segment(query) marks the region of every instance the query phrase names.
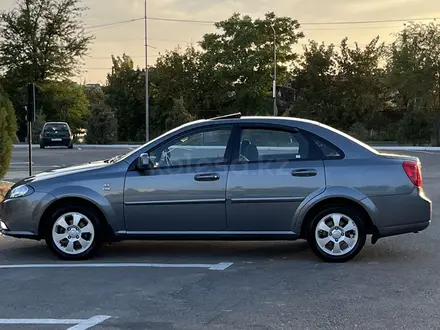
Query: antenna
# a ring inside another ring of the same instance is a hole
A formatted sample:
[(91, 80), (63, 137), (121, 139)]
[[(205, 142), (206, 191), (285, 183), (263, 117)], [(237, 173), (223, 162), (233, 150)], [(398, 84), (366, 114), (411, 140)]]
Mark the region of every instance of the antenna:
[(210, 120), (228, 119), (233, 118), (241, 118), (241, 112), (239, 112), (237, 113), (229, 114), (221, 116), (210, 118)]

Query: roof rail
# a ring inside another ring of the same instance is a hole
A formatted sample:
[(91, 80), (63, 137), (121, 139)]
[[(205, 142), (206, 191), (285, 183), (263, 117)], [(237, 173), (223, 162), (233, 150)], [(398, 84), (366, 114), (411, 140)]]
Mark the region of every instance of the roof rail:
[(210, 120), (229, 119), (230, 118), (240, 118), (242, 114), (240, 113), (242, 112), (237, 112), (239, 113), (234, 113), (221, 116), (210, 118)]

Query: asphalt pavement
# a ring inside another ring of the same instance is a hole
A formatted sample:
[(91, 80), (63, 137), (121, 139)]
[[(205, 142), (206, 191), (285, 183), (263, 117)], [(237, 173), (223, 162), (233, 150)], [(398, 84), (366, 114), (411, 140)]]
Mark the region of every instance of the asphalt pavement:
[[(235, 329), (269, 330), (276, 329), (440, 329), (440, 257), (438, 250), (440, 243), (440, 191), (440, 152), (410, 152), (422, 160), (426, 193), (433, 201), (433, 223), (424, 232), (381, 239), (373, 246), (369, 242), (357, 258), (345, 264), (328, 264), (316, 259), (304, 241), (290, 242), (124, 242), (104, 247), (96, 259), (74, 264), (81, 267), (61, 267), (64, 263), (52, 256), (43, 243), (0, 237), (0, 329), (140, 329), (144, 330)], [(113, 156), (126, 150), (104, 149), (100, 150), (34, 149), (34, 165), (41, 169), (76, 164)], [(26, 161), (26, 149), (18, 151), (14, 150), (12, 167), (7, 177), (11, 180), (19, 179), (27, 170), (19, 166)], [(114, 267), (103, 267), (109, 263)]]

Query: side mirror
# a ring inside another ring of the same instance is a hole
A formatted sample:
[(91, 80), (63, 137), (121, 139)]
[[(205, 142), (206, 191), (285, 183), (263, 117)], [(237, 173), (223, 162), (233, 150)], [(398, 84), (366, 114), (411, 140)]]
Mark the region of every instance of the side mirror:
[(138, 158), (137, 164), (137, 168), (140, 170), (146, 170), (150, 168), (151, 168), (151, 163), (150, 159), (149, 154), (145, 153), (142, 153)]

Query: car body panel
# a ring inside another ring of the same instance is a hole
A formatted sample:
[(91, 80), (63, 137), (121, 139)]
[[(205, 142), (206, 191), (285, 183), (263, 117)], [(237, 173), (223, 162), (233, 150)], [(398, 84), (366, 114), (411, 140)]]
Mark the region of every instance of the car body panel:
[[(184, 168), (155, 169), (147, 172), (129, 171), (126, 176), (124, 201), (125, 205), (125, 215), (127, 231), (163, 231), (167, 230), (176, 231), (222, 231), (226, 229), (225, 194), (228, 171), (228, 165), (208, 165)], [(220, 179), (214, 181), (196, 181), (194, 176), (206, 173), (216, 173)]]
[[(228, 230), (237, 231), (287, 231), (292, 229), (292, 216), (303, 200), (316, 191), (325, 187), (325, 176), (323, 163), (320, 159), (315, 161), (301, 161), (242, 164), (232, 164), (228, 177), (227, 200), (227, 216)], [(314, 169), (318, 175), (307, 177), (294, 177), (291, 172), (302, 169)]]
[(412, 193), (414, 186), (405, 173), (400, 162), (393, 160), (387, 160), (380, 157), (370, 158), (360, 159), (325, 160), (327, 187), (340, 186), (351, 187), (367, 196), (407, 195)]
[(0, 203), (0, 221), (6, 221), (9, 229), (9, 235), (16, 236), (34, 238), (38, 238), (38, 229), (40, 220), (45, 210), (56, 198), (51, 194), (40, 192), (34, 192), (33, 194), (25, 198), (12, 199), (8, 199)]
[[(345, 134), (323, 124), (307, 120), (282, 117), (243, 117), (238, 119), (202, 120), (182, 125), (123, 156), (113, 162), (98, 162), (62, 169), (57, 169), (22, 180), (19, 184), (29, 184), (35, 189), (35, 193), (26, 197), (3, 201), (0, 207), (1, 217), (17, 232), (35, 232), (44, 210), (57, 200), (71, 197), (80, 198), (94, 203), (101, 211), (115, 234), (127, 238), (143, 238), (178, 239), (184, 237), (192, 239), (241, 239), (300, 238), (302, 224), (308, 213), (317, 204), (330, 198), (342, 198), (353, 202), (365, 209), (381, 237), (426, 229), (433, 215), (431, 202), (420, 189), (414, 187), (402, 168), (402, 160), (419, 160), (414, 157), (387, 154), (383, 154)], [(331, 142), (343, 151), (345, 158), (332, 160), (302, 161), (295, 165), (287, 163), (248, 164), (244, 167), (235, 163), (214, 168), (199, 168), (182, 173), (158, 172), (147, 177), (134, 167), (140, 155), (184, 132), (222, 124), (262, 124), (304, 130)], [(291, 180), (289, 173), (294, 166), (318, 168), (317, 176)], [(214, 182), (193, 182), (194, 174), (215, 172), (220, 174), (220, 179)], [(2, 231), (13, 236), (12, 232)]]

